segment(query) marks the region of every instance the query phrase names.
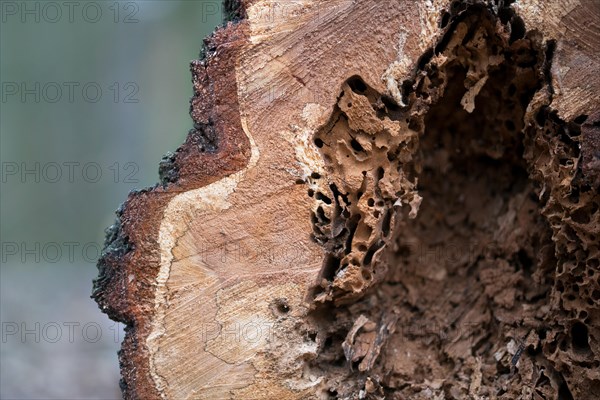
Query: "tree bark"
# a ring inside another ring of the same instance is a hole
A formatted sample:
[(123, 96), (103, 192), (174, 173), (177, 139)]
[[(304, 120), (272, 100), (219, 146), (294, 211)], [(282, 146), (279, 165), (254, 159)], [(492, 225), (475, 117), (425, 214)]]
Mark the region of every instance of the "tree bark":
[(230, 21), (205, 40), (202, 59), (191, 63), (194, 92), (190, 107), (194, 126), (183, 145), (160, 163), (161, 184), (129, 195), (108, 235), (92, 297), (111, 318), (127, 324), (127, 334), (119, 354), (125, 398), (279, 398), (461, 399), (465, 398), (590, 399), (600, 397), (600, 282), (599, 261), (600, 111), (600, 3), (595, 1), (371, 0), (225, 1)]

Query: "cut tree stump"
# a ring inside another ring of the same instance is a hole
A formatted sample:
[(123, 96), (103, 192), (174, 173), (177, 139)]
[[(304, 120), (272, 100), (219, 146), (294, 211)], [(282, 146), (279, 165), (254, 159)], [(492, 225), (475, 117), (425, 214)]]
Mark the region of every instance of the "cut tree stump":
[(310, 399), (336, 398), (363, 399), (589, 399), (600, 398), (600, 195), (600, 1), (484, 0), (244, 0), (224, 2), (230, 20), (205, 41), (202, 58), (191, 63), (194, 92), (190, 107), (194, 126), (183, 145), (160, 163), (161, 184), (129, 195), (108, 235), (93, 295), (103, 311), (127, 326), (120, 356), (123, 396), (134, 399)]

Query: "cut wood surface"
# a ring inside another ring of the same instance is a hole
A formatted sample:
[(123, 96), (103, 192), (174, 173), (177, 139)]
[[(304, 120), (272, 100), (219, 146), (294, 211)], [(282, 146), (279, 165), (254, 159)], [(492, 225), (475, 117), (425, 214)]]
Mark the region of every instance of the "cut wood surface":
[(230, 20), (205, 40), (202, 59), (191, 63), (194, 92), (190, 107), (194, 126), (183, 145), (160, 163), (161, 184), (129, 195), (108, 235), (93, 296), (109, 316), (128, 325), (120, 356), (123, 394), (126, 398), (207, 399), (405, 398), (416, 399), (486, 398), (585, 399), (600, 398), (600, 273), (598, 264), (600, 187), (600, 3), (595, 1), (337, 0), (245, 0), (224, 2)]

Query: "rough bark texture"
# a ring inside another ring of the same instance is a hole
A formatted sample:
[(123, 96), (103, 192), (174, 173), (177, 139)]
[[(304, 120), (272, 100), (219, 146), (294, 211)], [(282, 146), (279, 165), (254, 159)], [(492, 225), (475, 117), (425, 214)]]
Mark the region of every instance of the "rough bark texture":
[(374, 0), (300, 1), (244, 0), (225, 2), (229, 22), (205, 41), (202, 60), (191, 63), (194, 91), (191, 103), (192, 128), (185, 143), (160, 163), (161, 185), (130, 195), (108, 233), (93, 296), (109, 316), (128, 325), (120, 356), (125, 398), (316, 398), (461, 399), (465, 398), (600, 399), (600, 272), (599, 267), (600, 189), (600, 3), (593, 1)]

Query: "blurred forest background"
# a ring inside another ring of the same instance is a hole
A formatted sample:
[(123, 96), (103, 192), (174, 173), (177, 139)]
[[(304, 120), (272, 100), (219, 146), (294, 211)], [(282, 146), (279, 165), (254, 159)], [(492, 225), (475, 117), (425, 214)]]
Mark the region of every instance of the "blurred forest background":
[(0, 197), (1, 217), (0, 318), (2, 322), (2, 336), (0, 344), (0, 398), (5, 399), (120, 399), (117, 351), (123, 336), (123, 327), (109, 320), (90, 298), (93, 279), (97, 273), (95, 262), (103, 243), (103, 230), (115, 220), (114, 212), (132, 189), (155, 185), (158, 180), (158, 164), (165, 151), (176, 150), (193, 124), (187, 112), (192, 91), (189, 61), (197, 57), (203, 40), (223, 19), (221, 1), (213, 1), (9, 1), (1, 0), (0, 29), (0, 158), (2, 169)]

